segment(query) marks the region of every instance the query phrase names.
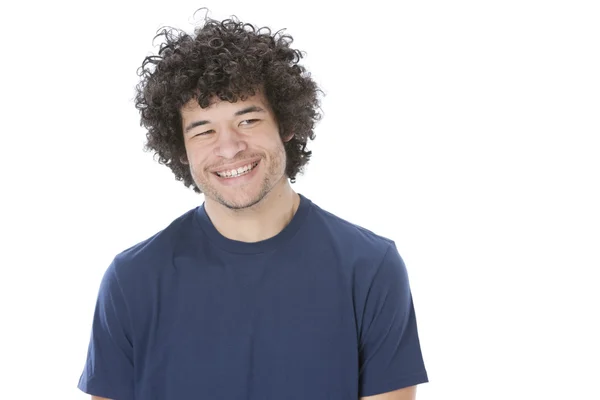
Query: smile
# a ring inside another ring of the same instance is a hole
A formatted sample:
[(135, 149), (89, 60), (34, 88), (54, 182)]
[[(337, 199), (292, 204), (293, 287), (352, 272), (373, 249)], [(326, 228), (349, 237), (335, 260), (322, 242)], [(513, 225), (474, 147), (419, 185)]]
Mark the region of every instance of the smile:
[(241, 167), (236, 169), (217, 172), (215, 172), (215, 174), (222, 178), (233, 178), (241, 176), (246, 174), (253, 170), (259, 163), (259, 161), (252, 163)]

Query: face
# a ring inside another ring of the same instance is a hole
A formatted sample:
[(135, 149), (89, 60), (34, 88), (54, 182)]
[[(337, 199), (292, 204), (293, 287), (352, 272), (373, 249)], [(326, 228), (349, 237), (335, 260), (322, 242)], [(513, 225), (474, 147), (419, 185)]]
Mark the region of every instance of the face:
[(215, 201), (228, 208), (237, 210), (251, 207), (259, 202), (285, 179), (286, 155), (273, 112), (262, 94), (258, 94), (245, 100), (234, 103), (217, 100), (208, 108), (203, 109), (193, 100), (186, 104), (181, 111), (183, 134), (189, 167), (195, 183), (204, 194), (207, 201)]

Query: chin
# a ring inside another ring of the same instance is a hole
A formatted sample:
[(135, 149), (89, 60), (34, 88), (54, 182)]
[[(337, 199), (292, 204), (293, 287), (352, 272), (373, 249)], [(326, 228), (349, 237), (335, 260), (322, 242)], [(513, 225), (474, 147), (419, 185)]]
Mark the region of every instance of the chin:
[(260, 200), (256, 200), (256, 201), (241, 203), (242, 202), (221, 202), (222, 205), (231, 210), (237, 211), (242, 210), (249, 209), (251, 208), (260, 202)]
[(231, 210), (242, 210), (250, 208), (260, 203), (270, 191), (265, 186), (264, 188), (251, 190), (236, 189), (231, 191), (227, 190), (223, 191), (209, 191), (208, 197), (209, 197), (214, 201)]
[(266, 194), (261, 193), (260, 195), (250, 197), (244, 196), (240, 196), (236, 198), (228, 198), (224, 196), (217, 199), (219, 203), (229, 209), (234, 210), (241, 210), (250, 208), (256, 205), (262, 201)]

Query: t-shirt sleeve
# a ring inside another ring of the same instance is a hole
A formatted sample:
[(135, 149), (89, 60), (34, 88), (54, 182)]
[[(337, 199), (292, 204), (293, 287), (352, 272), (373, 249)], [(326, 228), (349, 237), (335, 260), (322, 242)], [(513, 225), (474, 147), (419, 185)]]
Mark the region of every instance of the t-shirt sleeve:
[(87, 394), (118, 400), (133, 399), (133, 351), (130, 321), (127, 308), (123, 294), (115, 269), (115, 262), (113, 262), (106, 271), (102, 279), (94, 313), (90, 339), (86, 362), (77, 387)]
[(428, 377), (422, 356), (412, 295), (405, 265), (394, 243), (392, 243), (365, 291), (365, 300), (360, 321), (359, 342), (360, 382), (360, 396), (370, 396), (428, 382)]

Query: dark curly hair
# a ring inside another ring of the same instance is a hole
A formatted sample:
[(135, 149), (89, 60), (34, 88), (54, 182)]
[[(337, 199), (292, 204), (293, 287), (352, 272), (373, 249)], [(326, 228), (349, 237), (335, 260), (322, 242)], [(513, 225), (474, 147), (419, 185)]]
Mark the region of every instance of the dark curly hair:
[(292, 183), (308, 162), (312, 152), (306, 149), (307, 141), (315, 139), (314, 126), (321, 117), (319, 95), (321, 91), (302, 65), (298, 64), (304, 54), (291, 48), (292, 37), (279, 31), (273, 33), (269, 27), (258, 28), (248, 23), (243, 23), (234, 16), (220, 22), (205, 16), (204, 24), (194, 30), (194, 36), (177, 29), (168, 27), (161, 28), (155, 37), (164, 39), (159, 48), (158, 54), (146, 57), (138, 71), (141, 80), (136, 87), (135, 105), (141, 116), (140, 125), (147, 130), (144, 151), (152, 151), (160, 164), (168, 165), (177, 179), (196, 192), (202, 193), (194, 182), (186, 161), (180, 113), (181, 107), (194, 97), (202, 108), (208, 107), (212, 97), (231, 102), (247, 99), (261, 89), (273, 111), (279, 127), (280, 137), (286, 138), (293, 133), (293, 138), (284, 144), (286, 155), (286, 174)]

